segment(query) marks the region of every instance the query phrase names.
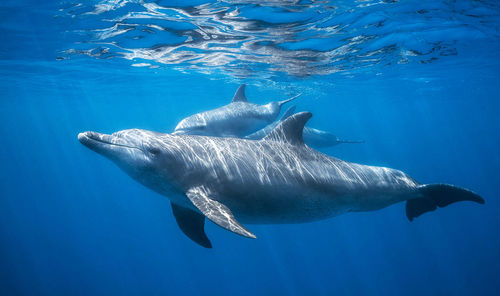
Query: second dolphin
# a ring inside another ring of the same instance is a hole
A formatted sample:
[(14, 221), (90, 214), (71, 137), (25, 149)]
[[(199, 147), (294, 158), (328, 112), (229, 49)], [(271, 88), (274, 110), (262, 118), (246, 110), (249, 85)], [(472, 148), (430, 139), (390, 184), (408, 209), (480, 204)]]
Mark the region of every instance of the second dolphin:
[(282, 105), (298, 97), (300, 94), (287, 100), (270, 102), (264, 105), (259, 105), (248, 102), (245, 93), (245, 85), (241, 85), (236, 92), (230, 104), (211, 110), (195, 114), (182, 120), (176, 127), (173, 134), (178, 135), (184, 134), (189, 135), (199, 135), (221, 137), (236, 137), (240, 138), (258, 130), (273, 122), (280, 113)]

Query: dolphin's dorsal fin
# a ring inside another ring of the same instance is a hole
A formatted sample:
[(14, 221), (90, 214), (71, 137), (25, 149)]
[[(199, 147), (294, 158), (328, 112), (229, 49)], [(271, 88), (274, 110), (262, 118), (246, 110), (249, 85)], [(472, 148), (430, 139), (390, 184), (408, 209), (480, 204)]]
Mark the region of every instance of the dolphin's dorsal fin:
[(246, 85), (245, 84), (241, 84), (243, 85), (240, 85), (235, 94), (232, 100), (232, 102), (248, 102), (248, 101), (245, 94), (245, 89)]
[(294, 105), (292, 106), (285, 111), (283, 115), (279, 121), (281, 122), (285, 120), (287, 118), (291, 116), (295, 112), (296, 106)]
[(302, 135), (304, 127), (306, 123), (313, 115), (309, 112), (301, 112), (293, 115), (287, 118), (282, 122), (275, 128), (265, 137), (262, 139), (265, 140), (276, 141), (289, 143), (293, 145), (302, 145), (304, 144)]
[(237, 221), (230, 210), (223, 204), (215, 200), (210, 197), (210, 191), (204, 186), (198, 186), (189, 189), (186, 193), (186, 195), (193, 205), (207, 218), (219, 226), (243, 236), (251, 238), (256, 238), (256, 236)]

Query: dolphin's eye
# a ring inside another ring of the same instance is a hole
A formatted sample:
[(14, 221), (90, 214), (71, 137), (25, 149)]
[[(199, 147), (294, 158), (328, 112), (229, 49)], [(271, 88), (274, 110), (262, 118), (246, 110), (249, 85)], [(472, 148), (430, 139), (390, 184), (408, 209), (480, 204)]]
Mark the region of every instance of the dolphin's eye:
[(160, 149), (155, 147), (150, 147), (149, 149), (148, 147), (148, 152), (155, 156), (159, 154), (160, 154)]

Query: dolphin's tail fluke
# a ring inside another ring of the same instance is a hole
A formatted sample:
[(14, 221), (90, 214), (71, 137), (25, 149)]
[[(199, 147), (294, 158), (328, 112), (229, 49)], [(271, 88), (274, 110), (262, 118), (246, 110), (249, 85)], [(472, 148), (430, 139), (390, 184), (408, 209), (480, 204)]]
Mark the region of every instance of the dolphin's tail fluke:
[(282, 105), (295, 99), (302, 95), (302, 93), (299, 93), (299, 94), (295, 96), (285, 100), (281, 101), (278, 102), (279, 106), (281, 107)]
[(417, 190), (421, 197), (413, 199), (407, 201), (406, 206), (406, 215), (411, 222), (415, 218), (427, 212), (433, 211), (439, 207), (445, 207), (453, 203), (461, 201), (472, 201), (481, 204), (485, 203), (484, 199), (477, 194), (471, 191), (451, 185), (443, 184), (430, 184), (426, 185), (422, 185), (418, 186)]
[(355, 143), (353, 144), (363, 143), (366, 141), (362, 140), (347, 140), (339, 139), (337, 140), (338, 144), (349, 143)]

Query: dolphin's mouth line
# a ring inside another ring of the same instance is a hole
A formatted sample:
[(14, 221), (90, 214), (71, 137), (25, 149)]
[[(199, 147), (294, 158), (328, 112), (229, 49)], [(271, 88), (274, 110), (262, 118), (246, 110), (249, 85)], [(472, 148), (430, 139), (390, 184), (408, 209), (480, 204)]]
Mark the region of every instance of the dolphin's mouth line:
[(130, 146), (122, 144), (114, 143), (99, 138), (93, 137), (91, 137), (88, 133), (84, 133), (82, 136), (91, 141), (112, 146), (117, 146), (126, 148), (137, 149), (141, 151), (143, 151), (141, 148)]

